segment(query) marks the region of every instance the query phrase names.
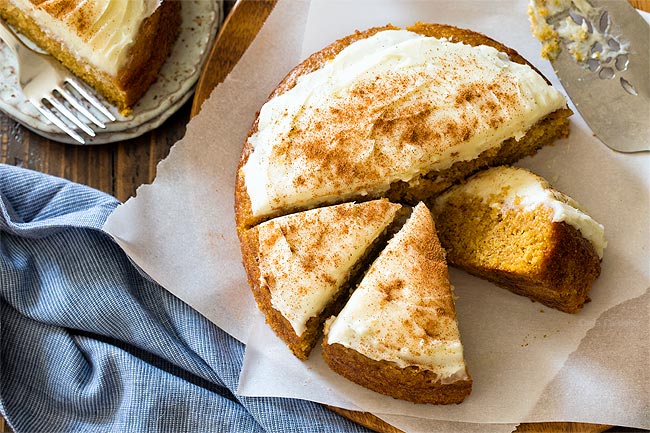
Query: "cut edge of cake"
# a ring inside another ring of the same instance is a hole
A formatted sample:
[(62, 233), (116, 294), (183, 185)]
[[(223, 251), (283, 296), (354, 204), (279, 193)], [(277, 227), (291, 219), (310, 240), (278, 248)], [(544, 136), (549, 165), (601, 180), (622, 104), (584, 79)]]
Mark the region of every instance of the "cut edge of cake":
[(503, 166), (488, 169), (477, 174), (439, 196), (431, 205), (437, 224), (440, 241), (446, 250), (449, 263), (474, 275), (490, 281), (515, 293), (528, 297), (545, 305), (569, 313), (577, 313), (589, 299), (589, 291), (600, 274), (600, 264), (605, 246), (604, 228), (583, 211), (575, 201), (552, 187), (545, 179), (523, 168)]

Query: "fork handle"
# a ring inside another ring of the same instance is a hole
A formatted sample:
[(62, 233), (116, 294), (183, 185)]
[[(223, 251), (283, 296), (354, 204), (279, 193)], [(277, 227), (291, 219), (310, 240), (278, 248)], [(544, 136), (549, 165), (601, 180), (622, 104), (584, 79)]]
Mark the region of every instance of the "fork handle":
[(5, 21), (0, 18), (0, 39), (2, 39), (16, 56), (19, 56), (18, 52), (24, 44), (9, 27)]

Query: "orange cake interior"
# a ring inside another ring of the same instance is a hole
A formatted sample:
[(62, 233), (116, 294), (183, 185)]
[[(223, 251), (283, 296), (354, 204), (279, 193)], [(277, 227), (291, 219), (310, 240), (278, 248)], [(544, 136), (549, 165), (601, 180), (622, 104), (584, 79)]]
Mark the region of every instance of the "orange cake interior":
[(454, 187), (436, 199), (432, 207), (436, 219), (440, 240), (447, 253), (448, 262), (484, 279), (564, 312), (577, 313), (588, 300), (588, 293), (593, 283), (600, 273), (600, 263), (605, 244), (603, 227), (582, 211), (576, 202), (551, 187), (547, 181), (525, 169), (512, 167), (496, 167), (478, 173), (462, 184)]

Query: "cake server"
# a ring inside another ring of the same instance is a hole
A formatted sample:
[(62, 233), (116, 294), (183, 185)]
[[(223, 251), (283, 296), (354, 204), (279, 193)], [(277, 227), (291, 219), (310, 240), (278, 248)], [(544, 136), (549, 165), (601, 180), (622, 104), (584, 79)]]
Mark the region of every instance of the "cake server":
[(18, 79), (21, 89), (27, 98), (38, 110), (41, 114), (80, 144), (85, 144), (85, 140), (76, 132), (76, 128), (91, 136), (95, 136), (95, 131), (86, 123), (91, 122), (100, 128), (105, 128), (105, 124), (89, 111), (82, 102), (84, 100), (111, 121), (115, 121), (115, 117), (103, 106), (101, 102), (78, 81), (76, 77), (51, 56), (39, 53), (31, 49), (18, 38), (2, 19), (0, 19), (0, 37), (14, 53), (18, 62)]
[(586, 31), (587, 57), (579, 62), (566, 46), (574, 42), (560, 33), (562, 50), (552, 64), (563, 86), (578, 110), (594, 133), (605, 145), (618, 152), (633, 152), (650, 151), (650, 27), (628, 1), (614, 0), (574, 0), (572, 8), (562, 19), (571, 20), (582, 30)]

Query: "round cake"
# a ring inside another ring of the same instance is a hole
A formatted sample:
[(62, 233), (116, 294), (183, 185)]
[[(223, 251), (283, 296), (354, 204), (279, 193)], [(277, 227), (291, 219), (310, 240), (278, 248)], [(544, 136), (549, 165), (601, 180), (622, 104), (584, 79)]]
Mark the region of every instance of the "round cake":
[(326, 328), (322, 351), (329, 367), (345, 377), (375, 391), (418, 403), (447, 404), (461, 402), (471, 392), (472, 380), (466, 369), (444, 251), (438, 239), (431, 210), (435, 201), (448, 188), (489, 167), (510, 164), (568, 135), (570, 111), (563, 96), (531, 65), (515, 51), (479, 33), (446, 25), (418, 23), (403, 30), (390, 25), (353, 33), (305, 59), (283, 79), (260, 110), (243, 147), (235, 186), (235, 214), (245, 270), (257, 303), (273, 330), (299, 358), (305, 359)]

